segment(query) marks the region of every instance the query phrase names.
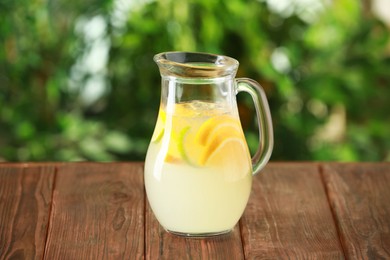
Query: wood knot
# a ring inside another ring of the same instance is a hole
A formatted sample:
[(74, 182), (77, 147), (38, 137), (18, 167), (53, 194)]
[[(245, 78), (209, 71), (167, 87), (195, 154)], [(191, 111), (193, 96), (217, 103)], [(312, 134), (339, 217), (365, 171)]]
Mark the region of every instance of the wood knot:
[(118, 208), (114, 217), (112, 224), (112, 226), (114, 230), (118, 230), (121, 229), (126, 219), (125, 216), (125, 211), (123, 207), (119, 207), (121, 208)]

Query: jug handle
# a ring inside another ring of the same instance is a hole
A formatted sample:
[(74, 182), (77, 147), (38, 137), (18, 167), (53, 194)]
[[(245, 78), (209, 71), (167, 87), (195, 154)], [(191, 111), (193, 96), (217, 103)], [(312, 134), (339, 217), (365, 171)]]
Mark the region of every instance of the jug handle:
[(253, 175), (259, 173), (264, 167), (269, 160), (271, 156), (273, 148), (274, 141), (273, 134), (273, 128), (271, 115), (267, 99), (265, 93), (263, 89), (259, 83), (251, 79), (247, 78), (236, 78), (236, 95), (240, 92), (246, 92), (250, 94), (253, 100), (255, 106), (259, 131), (259, 145), (252, 159)]

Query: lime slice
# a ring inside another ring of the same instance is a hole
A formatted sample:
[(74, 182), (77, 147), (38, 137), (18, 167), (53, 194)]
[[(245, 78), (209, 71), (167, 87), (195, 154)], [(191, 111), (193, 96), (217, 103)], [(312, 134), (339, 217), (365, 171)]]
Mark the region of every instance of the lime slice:
[(158, 143), (162, 138), (163, 137), (165, 128), (164, 128), (166, 120), (166, 115), (165, 111), (160, 108), (155, 129), (152, 136), (151, 142), (156, 143)]
[(181, 131), (179, 135), (178, 146), (179, 152), (183, 160), (187, 163), (192, 165), (192, 163), (190, 160), (188, 152), (186, 148), (190, 148), (188, 147), (186, 147), (186, 140), (188, 137), (190, 126), (184, 127)]

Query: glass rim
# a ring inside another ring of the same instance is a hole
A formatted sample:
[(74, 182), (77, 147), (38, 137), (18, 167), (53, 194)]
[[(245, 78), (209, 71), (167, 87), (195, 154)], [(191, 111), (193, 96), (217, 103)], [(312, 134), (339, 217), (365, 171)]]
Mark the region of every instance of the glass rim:
[(234, 75), (240, 63), (235, 59), (225, 55), (214, 54), (205, 52), (172, 51), (167, 52), (162, 52), (155, 55), (153, 59), (160, 68), (161, 72), (171, 74), (171, 73), (182, 76), (210, 77), (221, 76)]

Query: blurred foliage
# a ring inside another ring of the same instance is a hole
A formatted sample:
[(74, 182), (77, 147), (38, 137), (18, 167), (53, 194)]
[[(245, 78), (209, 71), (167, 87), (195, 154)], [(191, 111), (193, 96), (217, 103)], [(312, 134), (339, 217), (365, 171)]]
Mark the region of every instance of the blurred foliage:
[[(390, 160), (390, 46), (389, 27), (375, 17), (370, 10), (368, 1), (344, 0), (329, 2), (314, 1), (184, 0), (180, 1), (166, 0), (87, 0), (83, 1), (45, 0), (2, 0), (0, 4), (0, 160), (14, 161), (125, 160), (143, 160), (156, 119), (160, 96), (160, 75), (152, 59), (154, 54), (170, 50), (202, 51), (228, 55), (240, 61), (239, 77), (250, 77), (261, 83), (266, 90), (274, 122), (275, 144), (272, 160), (316, 160), (367, 161)], [(257, 145), (257, 137), (250, 97), (239, 94), (240, 114), (251, 150)]]

